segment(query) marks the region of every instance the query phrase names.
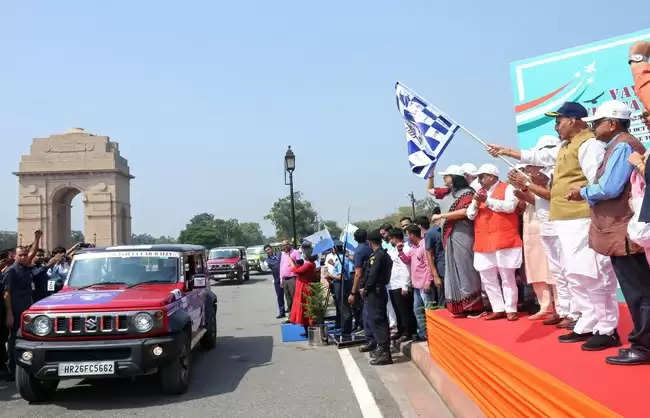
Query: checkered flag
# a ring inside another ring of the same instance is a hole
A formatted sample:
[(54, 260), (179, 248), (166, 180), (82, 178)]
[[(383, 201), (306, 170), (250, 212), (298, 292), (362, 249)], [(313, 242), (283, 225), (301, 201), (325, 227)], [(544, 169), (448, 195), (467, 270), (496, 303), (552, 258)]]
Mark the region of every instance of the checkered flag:
[(453, 122), (438, 109), (425, 101), (400, 83), (396, 83), (396, 98), (398, 110), (404, 119), (409, 163), (413, 173), (422, 178), (427, 178), (433, 169), (436, 163), (460, 126)]

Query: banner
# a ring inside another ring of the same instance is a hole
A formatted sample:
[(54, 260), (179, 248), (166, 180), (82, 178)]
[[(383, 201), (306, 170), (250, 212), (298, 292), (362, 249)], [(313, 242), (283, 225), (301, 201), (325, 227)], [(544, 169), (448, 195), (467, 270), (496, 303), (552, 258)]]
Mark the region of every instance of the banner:
[(341, 242), (346, 243), (346, 250), (353, 253), (355, 251), (358, 244), (354, 238), (354, 232), (359, 228), (352, 224), (347, 224), (341, 234), (339, 238)]
[(511, 63), (510, 70), (514, 93), (515, 117), (520, 149), (531, 149), (542, 135), (557, 135), (554, 129), (554, 118), (546, 117), (543, 113), (558, 109), (564, 101), (578, 102), (587, 108), (589, 115), (593, 114), (598, 106), (607, 100), (619, 100), (626, 103), (632, 111), (632, 122), (630, 132), (645, 143), (650, 142), (650, 133), (641, 121), (642, 106), (634, 92), (632, 75), (628, 63), (628, 55), (630, 46), (637, 41), (650, 40), (650, 28), (637, 32), (581, 46)]

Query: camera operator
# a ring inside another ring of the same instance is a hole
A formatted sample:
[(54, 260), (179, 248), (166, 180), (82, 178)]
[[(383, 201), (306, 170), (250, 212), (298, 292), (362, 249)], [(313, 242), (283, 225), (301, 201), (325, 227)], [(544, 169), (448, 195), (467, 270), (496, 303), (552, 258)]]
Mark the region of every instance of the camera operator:
[(70, 267), (70, 261), (75, 252), (80, 248), (86, 248), (92, 246), (81, 242), (76, 244), (67, 251), (62, 247), (58, 247), (53, 250), (51, 258), (47, 265), (47, 274), (48, 278), (46, 292), (46, 296), (57, 292), (62, 286), (67, 277)]

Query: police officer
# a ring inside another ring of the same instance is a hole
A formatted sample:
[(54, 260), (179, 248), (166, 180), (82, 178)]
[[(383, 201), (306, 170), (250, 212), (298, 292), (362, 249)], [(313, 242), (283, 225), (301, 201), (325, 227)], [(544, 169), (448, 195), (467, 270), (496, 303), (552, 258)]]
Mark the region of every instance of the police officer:
[(382, 247), (382, 238), (379, 230), (373, 230), (368, 235), (368, 242), (373, 252), (367, 262), (365, 278), (363, 285), (363, 294), (365, 295), (370, 323), (375, 340), (377, 344), (377, 349), (374, 354), (373, 358), (370, 362), (371, 365), (381, 365), (392, 364), (392, 358), (390, 350), (390, 335), (389, 322), (387, 312), (388, 293), (386, 288), (390, 279), (392, 267), (392, 261), (390, 257)]

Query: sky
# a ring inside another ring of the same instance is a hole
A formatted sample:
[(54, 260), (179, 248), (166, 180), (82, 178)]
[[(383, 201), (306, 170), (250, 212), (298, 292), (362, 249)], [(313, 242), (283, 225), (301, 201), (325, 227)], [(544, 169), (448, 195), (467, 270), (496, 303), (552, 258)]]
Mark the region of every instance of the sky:
[[(284, 182), (283, 157), (289, 144), (296, 154), (295, 186), (323, 217), (345, 223), (349, 206), (352, 220), (377, 218), (409, 204), (408, 193), (414, 191), (416, 198), (426, 197), (425, 182), (409, 172), (401, 119), (395, 108), (394, 83), (400, 79), (487, 141), (515, 146), (516, 140), (509, 62), (648, 28), (647, 10), (647, 1), (627, 1), (622, 6), (599, 0), (588, 2), (547, 1), (543, 2), (347, 1), (323, 2), (287, 1), (191, 2), (141, 1), (3, 2), (0, 6), (0, 145), (0, 230), (16, 230), (17, 179), (13, 174), (34, 137), (46, 137), (76, 126), (118, 142), (122, 156), (128, 159), (132, 174), (132, 232), (176, 236), (193, 215), (203, 212), (247, 222), (260, 222), (267, 236), (275, 231), (264, 218), (274, 201), (289, 194)], [(459, 133), (442, 157), (441, 166), (466, 162), (481, 163), (493, 161), (470, 137)], [(73, 228), (81, 227), (80, 199), (73, 201)]]

